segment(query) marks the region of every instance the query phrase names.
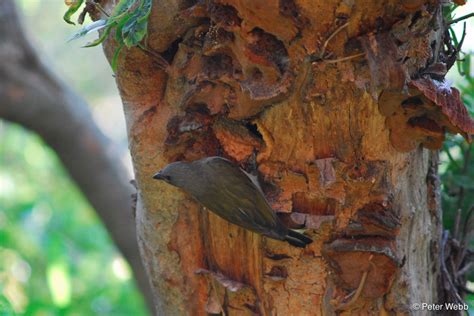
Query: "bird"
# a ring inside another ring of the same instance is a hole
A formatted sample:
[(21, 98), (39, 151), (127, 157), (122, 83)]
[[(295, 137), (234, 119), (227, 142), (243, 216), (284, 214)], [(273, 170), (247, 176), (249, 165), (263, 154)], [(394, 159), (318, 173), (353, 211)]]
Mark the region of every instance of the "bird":
[(312, 239), (294, 230), (287, 228), (276, 215), (266, 199), (255, 176), (249, 174), (229, 160), (222, 157), (215, 156), (189, 162), (181, 161), (171, 163), (153, 176), (154, 179), (163, 181), (181, 189), (192, 197), (205, 207), (227, 221), (246, 229), (273, 239), (285, 241), (294, 246), (303, 248), (312, 242)]

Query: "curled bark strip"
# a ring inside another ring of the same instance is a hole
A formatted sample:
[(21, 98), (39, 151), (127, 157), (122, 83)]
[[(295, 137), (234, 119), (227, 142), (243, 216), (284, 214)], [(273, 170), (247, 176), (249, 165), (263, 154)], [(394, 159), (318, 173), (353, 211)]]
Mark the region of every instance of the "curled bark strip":
[(337, 311), (347, 310), (355, 304), (360, 296), (363, 290), (367, 280), (368, 274), (369, 273), (371, 269), (375, 269), (375, 265), (372, 263), (373, 255), (371, 255), (368, 260), (370, 265), (368, 269), (362, 274), (361, 280), (356, 290), (350, 294), (344, 299), (349, 299), (349, 300), (338, 305), (336, 308)]
[[(400, 59), (399, 51), (394, 39), (389, 33), (381, 33), (381, 34), (365, 36), (360, 39), (361, 43), (367, 54), (367, 58), (371, 76), (371, 85), (372, 93), (376, 93), (380, 89), (392, 88), (401, 90), (405, 83), (407, 75), (406, 74)], [(379, 66), (383, 63), (383, 67)]]
[(393, 239), (398, 235), (401, 224), (399, 218), (391, 207), (392, 205), (381, 202), (374, 202), (364, 205), (362, 208), (358, 209), (355, 215), (349, 224), (346, 231), (347, 235), (356, 237), (367, 236), (380, 236), (389, 239)]
[(393, 242), (379, 237), (370, 237), (361, 239), (348, 239), (340, 238), (325, 246), (324, 250), (324, 254), (333, 269), (337, 272), (334, 281), (342, 287), (348, 290), (350, 289), (359, 288), (361, 275), (368, 271), (372, 267), (372, 277), (367, 279), (363, 288), (363, 293), (365, 297), (378, 297), (382, 296), (389, 291), (393, 280), (400, 264), (395, 254)]
[(408, 88), (408, 94), (394, 90), (386, 90), (379, 96), (379, 104), (381, 112), (387, 116), (386, 123), (390, 130), (390, 138), (393, 145), (398, 151), (410, 151), (420, 144), (430, 149), (439, 149), (442, 145), (446, 132), (461, 133), (469, 142), (474, 131), (474, 123), (462, 101), (458, 90), (449, 86), (442, 82), (427, 77), (410, 81)]
[(452, 129), (456, 132), (462, 133), (467, 140), (471, 140), (471, 134), (474, 134), (474, 121), (470, 116), (461, 98), (459, 91), (455, 88), (448, 86), (446, 83), (427, 78), (424, 78), (411, 81), (410, 85), (418, 89), (424, 96), (435, 104), (446, 118), (452, 125)]
[(240, 282), (233, 280), (232, 280), (224, 275), (220, 272), (215, 272), (205, 269), (199, 269), (194, 272), (199, 275), (209, 275), (215, 279), (217, 281), (225, 288), (232, 292), (236, 292), (248, 286)]

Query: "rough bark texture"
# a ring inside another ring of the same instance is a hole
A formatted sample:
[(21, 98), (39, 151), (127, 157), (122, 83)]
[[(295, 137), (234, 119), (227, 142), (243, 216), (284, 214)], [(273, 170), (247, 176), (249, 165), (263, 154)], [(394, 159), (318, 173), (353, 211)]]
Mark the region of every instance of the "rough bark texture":
[(99, 129), (94, 122), (86, 102), (72, 91), (43, 64), (25, 36), (15, 8), (14, 2), (10, 0), (1, 0), (0, 5), (0, 118), (19, 124), (39, 134), (44, 140), (58, 155), (64, 166), (104, 223), (112, 239), (131, 267), (138, 285), (151, 309), (153, 305), (149, 282), (142, 264), (136, 241), (136, 231), (134, 225), (131, 195), (135, 193), (133, 186), (129, 183), (128, 172), (123, 165), (114, 145)]
[[(439, 242), (441, 225), (436, 176), (436, 153), (428, 150), (437, 148), (447, 131), (471, 134), (474, 126), (454, 89), (441, 85), (437, 67), (445, 70), (444, 31), (440, 5), (436, 2), (412, 1), (391, 1), (219, 0), (198, 2), (158, 0), (154, 2), (147, 44), (170, 61), (170, 66), (164, 72), (153, 59), (138, 49), (127, 50), (120, 58), (117, 76), (126, 114), (130, 145), (139, 188), (137, 226), (142, 255), (155, 290), (156, 304), (160, 315), (203, 315), (223, 312), (227, 315), (329, 315), (337, 313), (372, 314), (411, 314), (410, 304), (423, 302), (436, 303), (439, 299)], [(226, 156), (250, 172), (256, 165), (267, 199), (290, 227), (305, 229), (315, 242), (302, 250), (277, 241), (266, 239), (230, 224), (203, 209), (187, 195), (167, 185), (153, 181), (151, 176), (166, 164), (176, 160), (191, 160), (214, 155)], [(105, 45), (106, 54), (111, 58), (115, 48), (112, 40)], [(102, 1), (107, 10), (114, 6), (113, 1)]]

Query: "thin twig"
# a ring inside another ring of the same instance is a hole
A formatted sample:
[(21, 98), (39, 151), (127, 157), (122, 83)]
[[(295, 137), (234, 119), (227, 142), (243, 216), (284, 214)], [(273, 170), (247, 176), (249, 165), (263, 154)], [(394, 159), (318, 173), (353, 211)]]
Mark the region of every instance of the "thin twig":
[(360, 296), (365, 285), (368, 274), (370, 272), (371, 268), (375, 268), (375, 265), (372, 263), (373, 255), (370, 255), (369, 260), (369, 264), (370, 264), (369, 268), (365, 271), (364, 272), (359, 283), (359, 285), (357, 289), (354, 293), (349, 301), (345, 303), (340, 304), (336, 309), (337, 311), (344, 310), (345, 310), (351, 306), (357, 301)]
[(363, 53), (359, 53), (354, 55), (343, 57), (335, 59), (323, 59), (323, 62), (326, 63), (336, 63), (353, 59), (363, 56), (367, 53), (364, 52)]
[(350, 24), (347, 22), (338, 28), (328, 37), (324, 43), (321, 51), (319, 55), (319, 58), (322, 60), (325, 54), (328, 43), (340, 32)]
[(451, 25), (459, 22), (469, 18), (472, 17), (474, 17), (474, 13), (471, 13), (460, 17), (447, 22), (447, 25)]
[(474, 263), (474, 262), (468, 262), (463, 268), (456, 272), (456, 278), (462, 277), (462, 276), (470, 270)]
[(462, 238), (460, 241), (460, 248), (457, 260), (457, 264), (456, 266), (458, 271), (460, 269), (462, 262), (463, 262), (466, 255), (466, 250), (468, 247), (467, 243), (468, 245), (469, 240), (466, 240), (467, 234), (468, 234), (467, 230), (470, 223), (471, 216), (474, 214), (474, 206), (471, 206), (471, 207), (468, 212), (465, 219), (462, 234)]
[(463, 30), (462, 34), (461, 39), (459, 42), (457, 48), (456, 46), (456, 51), (459, 53), (460, 52), (465, 38), (467, 33), (466, 32), (466, 22), (464, 22), (463, 25)]
[[(469, 166), (470, 162), (470, 158), (472, 145), (470, 144), (469, 144), (466, 150), (463, 150), (463, 154), (464, 160), (463, 167), (461, 171), (462, 174), (464, 175), (468, 173)], [(464, 186), (460, 186), (457, 204), (457, 208), (462, 208), (464, 203), (464, 196), (465, 190)]]
[(110, 16), (100, 4), (97, 3), (95, 4), (97, 9), (102, 13), (109, 18)]
[(466, 243), (466, 240), (465, 240), (468, 233), (467, 229), (469, 228), (468, 226), (470, 223), (471, 218), (474, 213), (474, 205), (472, 206), (471, 206), (465, 219), (463, 229), (463, 233), (461, 241), (461, 245), (463, 245), (463, 242)]
[(460, 240), (459, 236), (460, 230), (461, 217), (462, 213), (462, 209), (458, 208), (456, 213), (454, 229), (453, 230), (453, 235), (456, 240)]
[(89, 0), (86, 2), (91, 4), (102, 13), (109, 18), (110, 16), (101, 5), (93, 0)]
[(329, 43), (334, 37), (349, 25), (349, 23), (348, 22), (337, 28), (334, 32), (333, 31), (325, 41), (319, 54), (317, 55), (312, 55), (309, 57), (309, 61), (312, 62), (322, 62), (331, 64), (332, 63), (336, 63), (353, 59), (363, 56), (366, 53), (359, 53), (354, 55), (333, 59), (326, 59), (329, 58), (331, 54), (326, 55), (326, 50)]
[(445, 230), (442, 237), (441, 244), (440, 259), (441, 269), (443, 273), (443, 275), (449, 286), (450, 290), (454, 297), (458, 302), (458, 303), (462, 303), (464, 302), (460, 296), (457, 289), (454, 284), (451, 278), (451, 276), (447, 269), (446, 264), (445, 252), (447, 241), (448, 241), (449, 233), (447, 230)]
[(444, 146), (444, 150), (448, 157), (451, 164), (452, 163), (459, 171), (461, 168), (458, 163), (454, 158), (450, 152), (449, 148), (445, 145)]

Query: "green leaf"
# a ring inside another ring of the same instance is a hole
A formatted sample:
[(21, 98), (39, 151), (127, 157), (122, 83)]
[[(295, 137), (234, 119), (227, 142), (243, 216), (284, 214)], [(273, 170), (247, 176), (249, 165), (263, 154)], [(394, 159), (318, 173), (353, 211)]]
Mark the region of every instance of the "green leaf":
[(471, 56), (470, 54), (466, 54), (462, 63), (462, 70), (465, 76), (470, 78), (471, 76), (470, 70), (471, 64)]
[(120, 0), (120, 1), (115, 7), (111, 14), (111, 18), (116, 17), (125, 13), (131, 9), (136, 2), (138, 0)]
[(75, 25), (75, 23), (71, 21), (71, 18), (74, 13), (78, 11), (84, 1), (85, 0), (76, 0), (76, 2), (70, 6), (68, 10), (66, 12), (63, 17), (64, 21), (68, 23), (69, 24), (71, 24)]
[(458, 7), (455, 5), (451, 5), (449, 6), (445, 6), (443, 9), (443, 15), (446, 21), (447, 20), (451, 20), (453, 18), (453, 14), (454, 10)]
[(125, 24), (127, 23), (131, 16), (129, 15), (124, 15), (121, 19), (116, 22), (115, 39), (117, 42), (123, 44), (122, 30)]
[(151, 12), (152, 4), (152, 0), (120, 0), (113, 10), (110, 16), (107, 20), (99, 20), (83, 28), (69, 39), (69, 41), (80, 38), (92, 32), (105, 28), (104, 32), (95, 40), (85, 45), (84, 47), (92, 47), (101, 44), (109, 36), (111, 31), (115, 26), (115, 39), (118, 45), (113, 57), (111, 64), (113, 71), (115, 72), (119, 55), (124, 46), (128, 48), (139, 46), (141, 41), (147, 36), (148, 19)]
[(147, 35), (148, 18), (151, 12), (151, 7), (152, 3), (151, 0), (142, 0), (140, 7), (139, 7), (125, 24), (122, 29), (122, 36), (124, 44), (128, 47), (133, 47), (138, 45), (143, 39)]
[(449, 27), (449, 31), (451, 36), (452, 41), (453, 39), (454, 46), (458, 46), (459, 44), (456, 34), (452, 27)]

